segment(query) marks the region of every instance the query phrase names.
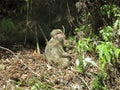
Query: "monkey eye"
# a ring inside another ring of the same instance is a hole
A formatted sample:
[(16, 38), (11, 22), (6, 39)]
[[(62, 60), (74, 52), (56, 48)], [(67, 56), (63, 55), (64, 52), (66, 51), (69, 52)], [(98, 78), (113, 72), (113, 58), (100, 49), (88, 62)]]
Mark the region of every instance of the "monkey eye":
[(60, 32), (59, 34), (57, 34), (58, 39), (59, 38), (63, 38), (63, 36)]
[(59, 32), (56, 34), (61, 34), (63, 32)]

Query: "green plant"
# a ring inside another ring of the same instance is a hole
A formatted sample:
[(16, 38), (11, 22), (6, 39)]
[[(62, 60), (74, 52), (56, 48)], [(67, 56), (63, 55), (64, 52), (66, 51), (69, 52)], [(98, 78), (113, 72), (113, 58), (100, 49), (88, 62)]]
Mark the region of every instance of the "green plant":
[(43, 83), (35, 77), (33, 77), (28, 80), (28, 85), (32, 86), (31, 87), (31, 90), (54, 90), (49, 84), (45, 83)]
[(92, 90), (107, 90), (107, 89), (103, 82), (104, 82), (105, 79), (107, 74), (103, 72), (99, 72), (99, 73), (95, 75), (96, 74), (92, 74), (93, 77), (95, 78), (92, 83)]
[(92, 51), (92, 46), (91, 39), (89, 38), (84, 38), (82, 39), (77, 42), (77, 49), (78, 53), (83, 52)]
[(106, 13), (107, 15), (107, 16), (109, 19), (112, 14), (113, 14), (114, 17), (119, 11), (117, 6), (113, 4), (114, 5), (110, 5), (107, 4), (103, 5), (100, 9), (101, 14), (105, 15)]
[(93, 50), (93, 43), (90, 37), (91, 33), (92, 30), (90, 29), (92, 29), (90, 24), (86, 25), (82, 24), (84, 25), (81, 25), (81, 27), (75, 29), (76, 35), (76, 47), (74, 48), (75, 50), (78, 54), (78, 59), (76, 61), (76, 68), (78, 72), (84, 72), (85, 68), (83, 64), (83, 60), (85, 59), (85, 56), (87, 52), (92, 52)]
[(114, 24), (114, 28), (120, 28), (120, 13), (118, 14), (116, 14), (117, 19), (116, 20)]
[(15, 29), (15, 25), (11, 18), (3, 18), (0, 23), (0, 28), (3, 30), (7, 31), (7, 32)]
[(0, 64), (0, 70), (1, 70), (5, 69), (5, 65), (4, 64)]
[(120, 35), (120, 13), (116, 15), (117, 17), (117, 18), (113, 25), (114, 29), (118, 30), (117, 34)]
[(76, 68), (77, 72), (81, 72), (80, 73), (84, 72), (85, 68), (84, 70), (83, 63), (83, 61), (81, 57), (78, 57), (80, 58), (76, 60), (75, 65), (76, 63)]
[(102, 39), (106, 41), (112, 40), (113, 38), (113, 28), (111, 26), (107, 26), (103, 28), (100, 32), (101, 36), (102, 34)]
[(82, 25), (81, 27), (75, 29), (75, 31), (84, 31), (86, 29), (86, 25)]
[(47, 84), (43, 84), (43, 83), (39, 81), (35, 83), (34, 84), (31, 88), (31, 90), (55, 90), (52, 88)]
[(14, 39), (13, 35), (14, 37), (16, 33), (16, 28), (15, 30), (16, 27), (12, 19), (10, 18), (6, 18), (8, 17), (1, 19), (0, 24), (0, 40), (3, 41), (12, 40)]
[(99, 58), (99, 62), (101, 69), (102, 67), (102, 69), (106, 66), (104, 65), (108, 63), (109, 65), (112, 61), (113, 60), (115, 59), (118, 60), (118, 57), (120, 53), (120, 49), (116, 48), (113, 44), (112, 42), (103, 42), (101, 41), (99, 45), (96, 47), (96, 51), (97, 51), (99, 55), (98, 54)]
[(83, 38), (87, 36), (87, 37), (91, 37), (92, 35), (92, 28), (91, 24), (83, 25), (85, 24), (82, 25), (78, 28), (75, 29), (75, 33), (76, 31), (78, 36)]
[(76, 48), (75, 47), (77, 54), (78, 52), (78, 61), (76, 62), (77, 64), (76, 63), (77, 67), (76, 68), (78, 72), (84, 72), (85, 68), (83, 61), (85, 58), (86, 53), (88, 52), (92, 52), (93, 50), (93, 43), (92, 43), (90, 38), (85, 38), (78, 40)]

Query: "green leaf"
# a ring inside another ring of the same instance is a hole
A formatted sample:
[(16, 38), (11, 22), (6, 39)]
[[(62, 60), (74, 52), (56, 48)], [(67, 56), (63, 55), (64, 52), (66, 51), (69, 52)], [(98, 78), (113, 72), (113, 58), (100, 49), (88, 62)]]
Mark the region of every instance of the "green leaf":
[(120, 49), (115, 49), (114, 54), (115, 52), (115, 57), (118, 59), (120, 53)]
[(13, 22), (10, 18), (3, 18), (1, 22), (0, 23), (1, 30), (2, 29), (7, 31), (15, 29), (15, 26)]
[(104, 54), (108, 62), (112, 61), (111, 60), (111, 56), (109, 52), (109, 49), (106, 45), (104, 48)]

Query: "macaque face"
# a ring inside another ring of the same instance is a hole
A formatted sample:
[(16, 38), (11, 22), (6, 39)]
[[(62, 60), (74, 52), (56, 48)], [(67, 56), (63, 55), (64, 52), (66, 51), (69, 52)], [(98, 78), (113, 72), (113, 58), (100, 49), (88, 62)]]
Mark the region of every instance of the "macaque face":
[(63, 33), (57, 33), (56, 36), (59, 41), (63, 41), (65, 37)]

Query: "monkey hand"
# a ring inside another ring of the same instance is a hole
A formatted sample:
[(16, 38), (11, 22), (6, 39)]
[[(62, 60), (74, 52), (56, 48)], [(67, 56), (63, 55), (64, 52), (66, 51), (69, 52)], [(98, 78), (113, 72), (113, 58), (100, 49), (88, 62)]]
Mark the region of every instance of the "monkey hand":
[(71, 60), (72, 59), (71, 55), (66, 52), (64, 52), (63, 54), (62, 52), (62, 57), (65, 57), (70, 59)]

